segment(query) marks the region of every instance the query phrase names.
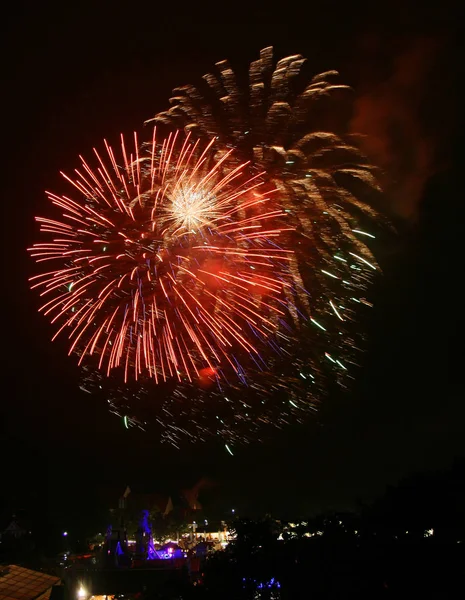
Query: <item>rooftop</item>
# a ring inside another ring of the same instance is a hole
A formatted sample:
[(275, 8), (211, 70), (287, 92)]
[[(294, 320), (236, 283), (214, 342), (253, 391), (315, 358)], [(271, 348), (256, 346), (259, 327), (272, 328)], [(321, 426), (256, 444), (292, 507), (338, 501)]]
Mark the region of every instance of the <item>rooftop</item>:
[(48, 600), (53, 586), (61, 581), (58, 577), (35, 571), (14, 565), (0, 567), (0, 600)]

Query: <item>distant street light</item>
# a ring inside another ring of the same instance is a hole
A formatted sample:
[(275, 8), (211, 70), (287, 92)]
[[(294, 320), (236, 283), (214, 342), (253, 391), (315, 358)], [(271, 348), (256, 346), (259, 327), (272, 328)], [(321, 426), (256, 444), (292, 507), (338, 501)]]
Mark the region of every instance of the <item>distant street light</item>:
[(67, 537), (68, 536), (68, 532), (66, 531), (64, 531), (62, 535), (64, 536), (62, 537)]
[(83, 586), (81, 585), (77, 593), (77, 597), (80, 599), (82, 599), (86, 597), (87, 595), (87, 593)]

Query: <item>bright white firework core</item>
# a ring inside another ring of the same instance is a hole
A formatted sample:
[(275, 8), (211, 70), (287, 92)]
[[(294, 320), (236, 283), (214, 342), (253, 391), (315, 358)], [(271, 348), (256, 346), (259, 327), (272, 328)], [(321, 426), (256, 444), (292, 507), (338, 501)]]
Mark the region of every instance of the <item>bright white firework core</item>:
[(167, 219), (177, 232), (194, 232), (199, 229), (210, 226), (218, 216), (218, 203), (215, 195), (208, 190), (199, 189), (196, 187), (184, 188), (178, 189), (168, 210)]

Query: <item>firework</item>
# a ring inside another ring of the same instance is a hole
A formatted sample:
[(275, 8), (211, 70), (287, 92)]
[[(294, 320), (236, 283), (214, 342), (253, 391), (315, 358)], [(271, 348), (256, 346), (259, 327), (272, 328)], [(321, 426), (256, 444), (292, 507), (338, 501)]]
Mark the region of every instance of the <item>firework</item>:
[(152, 120), (168, 137), (142, 147), (135, 138), (132, 153), (122, 142), (120, 160), (105, 142), (105, 161), (97, 153), (94, 169), (84, 161), (74, 177), (68, 179), (80, 196), (76, 199), (48, 194), (52, 202), (64, 212), (59, 221), (40, 219), (43, 232), (53, 235), (51, 241), (31, 249), (37, 261), (49, 261), (55, 269), (33, 279), (32, 284), (50, 297), (42, 310), (69, 335), (71, 352), (76, 351), (83, 366), (82, 390), (103, 394), (111, 411), (123, 418), (124, 427), (158, 425), (161, 439), (179, 446), (181, 439), (202, 440), (212, 434), (222, 437), (229, 453), (235, 443), (260, 439), (264, 425), (280, 427), (303, 419), (335, 383), (347, 387), (364, 342), (363, 311), (371, 304), (365, 294), (379, 268), (370, 246), (382, 219), (376, 208), (381, 193), (376, 170), (357, 148), (357, 137), (348, 133), (352, 90), (339, 82), (335, 70), (305, 80), (303, 57), (291, 56), (274, 63), (272, 49), (267, 47), (250, 67), (248, 89), (241, 86), (227, 61), (217, 62), (217, 73), (204, 76), (203, 87), (185, 86), (175, 90), (170, 109)]
[(201, 139), (211, 136), (218, 137), (218, 147), (233, 147), (256, 167), (266, 171), (270, 183), (279, 190), (279, 202), (293, 228), (285, 236), (285, 247), (293, 249), (295, 253), (290, 266), (297, 299), (292, 301), (293, 319), (300, 331), (299, 349), (302, 359), (296, 372), (309, 381), (327, 379), (319, 388), (324, 389), (334, 380), (345, 386), (350, 375), (350, 365), (358, 362), (358, 354), (363, 345), (363, 327), (359, 326), (360, 310), (371, 304), (365, 297), (368, 285), (379, 268), (369, 244), (373, 239), (381, 218), (376, 208), (381, 192), (376, 176), (377, 172), (357, 147), (357, 136), (348, 133), (353, 92), (350, 87), (340, 84), (337, 71), (324, 72), (306, 81), (304, 70), (305, 59), (299, 55), (289, 56), (274, 63), (272, 47), (261, 51), (259, 59), (250, 65), (248, 88), (242, 87), (227, 60), (216, 63), (217, 73), (204, 75), (203, 89), (189, 85), (175, 89), (170, 109), (155, 116), (154, 122), (183, 128)]
[(169, 379), (190, 383), (201, 380), (204, 373), (216, 380), (234, 375), (241, 379), (249, 363), (261, 368), (265, 363), (262, 354), (273, 342), (280, 320), (286, 316), (285, 288), (290, 286), (287, 275), (292, 253), (279, 247), (284, 212), (274, 204), (275, 191), (264, 184), (263, 173), (247, 171), (247, 164), (235, 161), (231, 150), (215, 157), (215, 138), (205, 144), (174, 133), (157, 143), (155, 129), (152, 144), (141, 147), (135, 134), (131, 149), (121, 136), (120, 156), (105, 142), (105, 158), (95, 149), (94, 167), (81, 157), (81, 166), (72, 177), (62, 174), (73, 189), (73, 196), (48, 193), (48, 198), (61, 213), (59, 219), (37, 217), (42, 234), (49, 239), (29, 249), (36, 262), (46, 267), (45, 271), (31, 278), (32, 287), (40, 290), (44, 303), (39, 310), (59, 326), (54, 338), (63, 332), (70, 340), (70, 351), (79, 354), (79, 365), (88, 361), (108, 377), (115, 371), (124, 381), (153, 379), (155, 383), (166, 383)]

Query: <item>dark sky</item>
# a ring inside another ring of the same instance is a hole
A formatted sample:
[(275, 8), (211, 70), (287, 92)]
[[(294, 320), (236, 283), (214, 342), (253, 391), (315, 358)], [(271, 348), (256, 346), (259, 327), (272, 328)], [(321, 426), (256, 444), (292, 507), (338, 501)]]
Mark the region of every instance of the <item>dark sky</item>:
[[(98, 4), (97, 8), (80, 4), (16, 3), (3, 23), (3, 95), (9, 105), (3, 113), (2, 133), (7, 154), (2, 178), (4, 219), (3, 284), (5, 305), (3, 337), (4, 375), (1, 429), (4, 500), (27, 503), (30, 495), (72, 494), (91, 504), (95, 489), (102, 484), (129, 485), (160, 489), (187, 484), (204, 473), (219, 482), (218, 501), (245, 510), (308, 511), (346, 505), (381, 492), (385, 486), (414, 471), (450, 465), (456, 455), (465, 455), (464, 387), (460, 375), (461, 251), (463, 191), (456, 89), (459, 58), (457, 5), (442, 2), (428, 13), (416, 11), (414, 2), (391, 2), (371, 8), (355, 3), (326, 3), (316, 10), (289, 2), (281, 13), (225, 3), (209, 11), (204, 3), (200, 13), (174, 2), (162, 9), (155, 3)], [(76, 361), (67, 358), (64, 343), (50, 344), (51, 330), (37, 311), (38, 301), (26, 284), (32, 268), (25, 251), (35, 237), (34, 215), (47, 211), (44, 190), (57, 188), (59, 170), (70, 171), (77, 156), (102, 140), (141, 128), (143, 120), (165, 108), (172, 87), (196, 80), (219, 60), (228, 57), (234, 64), (245, 65), (266, 45), (275, 45), (277, 55), (300, 53), (309, 58), (312, 72), (336, 68), (360, 93), (360, 124), (380, 142), (374, 146), (383, 165), (392, 171), (389, 204), (410, 220), (401, 223), (400, 234), (384, 258), (386, 276), (379, 286), (366, 363), (353, 394), (327, 401), (317, 421), (299, 429), (279, 433), (266, 445), (239, 449), (232, 458), (219, 443), (193, 447), (181, 452), (159, 444), (148, 435), (128, 430), (91, 397), (78, 391)]]

